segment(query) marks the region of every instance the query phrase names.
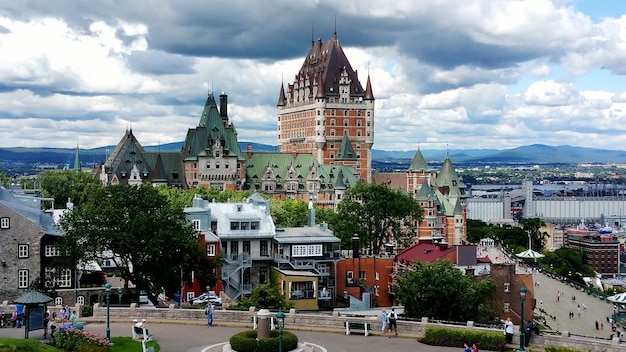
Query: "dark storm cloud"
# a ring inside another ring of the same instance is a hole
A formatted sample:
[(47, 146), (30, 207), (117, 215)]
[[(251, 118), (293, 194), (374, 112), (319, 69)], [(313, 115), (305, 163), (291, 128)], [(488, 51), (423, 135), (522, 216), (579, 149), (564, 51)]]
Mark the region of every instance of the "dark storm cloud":
[[(248, 58), (274, 60), (301, 57), (308, 48), (304, 43), (310, 43), (311, 38), (329, 39), (336, 27), (342, 45), (358, 47), (381, 46), (397, 47), (400, 53), (436, 67), (448, 69), (463, 65), (469, 65), (485, 68), (502, 68), (549, 54), (539, 45), (504, 45), (480, 43), (464, 32), (462, 27), (445, 27), (433, 18), (415, 17), (404, 19), (389, 17), (372, 17), (358, 14), (344, 13), (339, 9), (322, 4), (303, 6), (298, 2), (257, 2), (239, 1), (208, 3), (204, 1), (169, 2), (165, 1), (110, 1), (91, 3), (58, 0), (48, 2), (28, 1), (9, 4), (18, 18), (33, 15), (61, 16), (72, 25), (86, 28), (92, 20), (101, 20), (111, 24), (118, 20), (143, 23), (148, 26), (149, 33), (148, 40), (150, 48), (174, 54), (209, 57)], [(118, 31), (117, 37), (126, 42), (131, 42), (134, 38)]]

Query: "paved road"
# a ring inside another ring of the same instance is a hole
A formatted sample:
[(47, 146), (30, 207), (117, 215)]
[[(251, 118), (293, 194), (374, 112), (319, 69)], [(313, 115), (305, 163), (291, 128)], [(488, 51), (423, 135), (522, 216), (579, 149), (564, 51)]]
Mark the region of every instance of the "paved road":
[[(554, 330), (567, 331), (579, 335), (608, 338), (612, 332), (606, 318), (610, 317), (613, 311), (613, 307), (612, 303), (597, 298), (580, 291), (560, 281), (551, 278), (541, 273), (533, 272), (533, 278), (534, 282), (539, 281), (539, 286), (534, 287), (537, 306), (536, 314), (539, 314), (540, 302), (543, 301), (543, 309), (549, 314), (556, 317), (556, 320), (546, 317), (546, 321)], [(595, 324), (596, 320), (604, 323), (604, 330), (595, 330)], [(560, 297), (559, 301), (556, 300), (557, 292), (564, 292)], [(569, 319), (569, 313), (574, 311), (574, 319)], [(578, 305), (580, 305), (580, 317), (578, 313)], [(573, 295), (576, 300), (571, 300)], [(586, 305), (587, 309), (582, 308)]]
[[(459, 348), (438, 347), (425, 345), (417, 342), (415, 338), (401, 337), (372, 336), (354, 335), (347, 336), (341, 333), (328, 333), (305, 331), (294, 331), (301, 342), (307, 342), (321, 347), (315, 348), (315, 352), (358, 352), (403, 351), (434, 352), (450, 352), (463, 350)], [(223, 343), (227, 341), (229, 337), (235, 333), (247, 329), (234, 327), (216, 326), (210, 328), (195, 322), (189, 324), (149, 323), (147, 327), (161, 346), (161, 352), (221, 352)], [(131, 336), (130, 323), (113, 323), (110, 327), (112, 336)], [(24, 334), (23, 329), (0, 329), (0, 337), (8, 337), (23, 338)], [(105, 325), (100, 323), (89, 323), (85, 325), (85, 329), (105, 335)], [(42, 331), (30, 332), (30, 338), (41, 339)]]

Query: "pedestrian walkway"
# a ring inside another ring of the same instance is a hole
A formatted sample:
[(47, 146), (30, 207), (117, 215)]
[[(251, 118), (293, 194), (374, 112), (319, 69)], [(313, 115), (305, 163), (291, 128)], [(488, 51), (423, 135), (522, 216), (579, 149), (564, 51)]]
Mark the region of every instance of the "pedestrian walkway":
[[(538, 309), (543, 308), (547, 314), (555, 317), (546, 316), (546, 322), (553, 330), (566, 331), (578, 335), (595, 337), (608, 338), (613, 333), (610, 328), (607, 319), (611, 316), (613, 309), (612, 303), (600, 299), (558, 280), (541, 273), (533, 271), (533, 282), (540, 284), (534, 286), (534, 292), (536, 300), (536, 314), (540, 314)], [(604, 328), (596, 330), (595, 323), (597, 320), (599, 328), (603, 322)], [(572, 317), (569, 316), (573, 313)]]
[[(191, 352), (221, 352), (223, 344), (227, 342), (233, 334), (248, 329), (244, 328), (219, 326), (219, 322), (214, 322), (218, 326), (208, 327), (203, 322), (153, 323), (147, 321), (151, 333), (159, 344), (162, 351)], [(357, 334), (347, 336), (340, 332), (336, 333), (292, 330), (298, 337), (301, 342), (307, 342), (317, 346), (314, 352), (378, 352), (387, 350), (394, 351), (441, 352), (458, 352), (462, 348), (432, 346), (421, 344), (414, 338), (396, 337), (388, 338), (384, 336), (371, 335), (367, 337)], [(111, 336), (131, 336), (130, 323), (116, 323), (110, 324)], [(0, 329), (0, 337), (24, 338), (24, 331), (21, 329)], [(104, 336), (106, 327), (101, 323), (90, 323), (85, 325), (84, 329)], [(29, 333), (31, 339), (42, 339), (43, 331), (33, 331)]]

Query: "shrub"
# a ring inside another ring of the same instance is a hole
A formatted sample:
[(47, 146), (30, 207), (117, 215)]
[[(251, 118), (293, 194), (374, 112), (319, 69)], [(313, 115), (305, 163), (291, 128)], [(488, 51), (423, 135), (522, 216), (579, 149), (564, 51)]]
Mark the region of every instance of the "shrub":
[(425, 336), (419, 341), (429, 345), (455, 347), (463, 347), (464, 342), (470, 344), (474, 343), (478, 346), (479, 350), (504, 351), (506, 348), (505, 336), (501, 333), (486, 331), (477, 331), (460, 329), (427, 327), (425, 330)]
[(110, 342), (103, 337), (87, 331), (70, 328), (60, 333), (51, 340), (50, 345), (69, 352), (105, 352), (110, 351)]
[(81, 315), (82, 317), (86, 317), (93, 316), (93, 307), (90, 305), (83, 305), (81, 311)]
[[(278, 331), (274, 330), (270, 331), (270, 337), (265, 339), (257, 339), (257, 330), (247, 330), (231, 336), (229, 342), (232, 349), (239, 352), (275, 352), (279, 351), (279, 344)], [(283, 345), (283, 351), (290, 351), (296, 349), (298, 344), (298, 339), (296, 335), (287, 331), (283, 331), (282, 341)]]

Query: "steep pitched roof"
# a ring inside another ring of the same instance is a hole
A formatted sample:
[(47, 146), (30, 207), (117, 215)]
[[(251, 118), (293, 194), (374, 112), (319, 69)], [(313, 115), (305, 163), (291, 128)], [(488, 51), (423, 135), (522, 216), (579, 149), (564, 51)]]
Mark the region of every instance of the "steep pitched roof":
[(277, 106), (285, 106), (286, 102), (286, 97), (283, 83), (281, 83), (281, 86)]
[(368, 76), (366, 86), (365, 94), (363, 98), (365, 99), (363, 100), (374, 100), (374, 98), (372, 90), (370, 78), (369, 73)]
[(108, 158), (105, 162), (104, 166), (108, 172), (116, 173), (121, 172), (128, 172), (132, 169), (133, 165), (137, 165), (138, 169), (141, 170), (141, 166), (145, 164), (144, 153), (146, 152), (132, 132), (132, 129), (128, 129), (122, 138)]
[(418, 148), (415, 154), (410, 163), (408, 170), (410, 172), (428, 171), (430, 169), (429, 168), (419, 148)]
[(198, 126), (194, 129), (189, 129), (182, 147), (182, 152), (184, 153), (186, 160), (197, 160), (197, 157), (207, 155), (210, 151), (212, 144), (218, 141), (223, 144), (225, 156), (237, 156), (240, 161), (241, 151), (237, 141), (237, 133), (234, 125), (224, 120), (219, 111), (212, 93), (208, 95)]
[(458, 186), (461, 182), (460, 183), (460, 178), (456, 172), (450, 160), (447, 156), (436, 178), (437, 182), (440, 187), (454, 187)]
[(357, 73), (352, 68), (338, 40), (336, 32), (331, 39), (322, 43), (320, 38), (317, 43), (313, 43), (296, 78), (301, 77), (309, 77), (309, 79), (315, 79), (315, 75), (320, 75), (321, 80), (326, 95), (339, 95), (339, 84), (342, 71), (344, 68), (350, 81), (350, 96), (364, 97), (364, 91), (358, 79)]
[(287, 176), (289, 169), (295, 172), (293, 178), (298, 180), (299, 188), (305, 189), (306, 185), (305, 183), (311, 169), (316, 167), (317, 173), (316, 179), (319, 179), (321, 190), (333, 189), (340, 177), (343, 185), (353, 185), (358, 182), (357, 173), (352, 167), (341, 165), (321, 165), (311, 153), (297, 153), (295, 156), (291, 153), (269, 152), (254, 152), (249, 157), (245, 156), (245, 168), (246, 180), (251, 189), (261, 189), (261, 184), (268, 168), (278, 184), (281, 184)]
[(342, 141), (335, 157), (336, 160), (356, 160), (357, 158), (356, 154), (349, 138), (347, 134), (344, 134)]

